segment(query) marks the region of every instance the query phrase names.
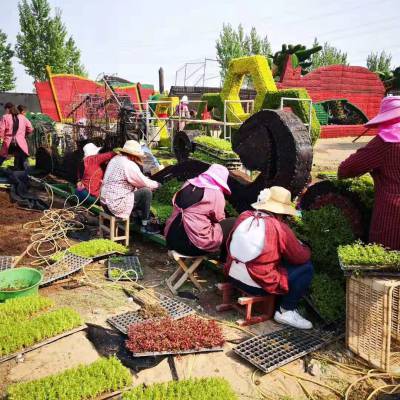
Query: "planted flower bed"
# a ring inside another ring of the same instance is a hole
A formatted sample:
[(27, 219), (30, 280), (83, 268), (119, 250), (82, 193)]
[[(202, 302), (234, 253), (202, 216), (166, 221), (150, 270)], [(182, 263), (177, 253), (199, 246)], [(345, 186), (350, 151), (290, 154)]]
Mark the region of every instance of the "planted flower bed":
[(220, 378), (203, 378), (201, 379), (192, 379), (180, 381), (174, 381), (162, 384), (155, 384), (147, 387), (141, 386), (123, 394), (122, 400), (154, 400), (156, 399), (169, 400), (237, 400), (238, 399), (227, 380)]
[(21, 351), (45, 340), (74, 329), (83, 325), (83, 321), (79, 314), (67, 307), (51, 310), (48, 309), (53, 306), (53, 301), (37, 296), (23, 298), (17, 298), (0, 305), (0, 357), (5, 357), (18, 351)]
[(367, 271), (372, 270), (392, 270), (396, 271), (400, 270), (400, 251), (394, 251), (387, 249), (381, 245), (377, 244), (364, 244), (360, 241), (355, 242), (355, 243), (343, 246), (339, 246), (338, 250), (338, 254), (341, 264), (343, 270), (356, 270), (360, 271), (365, 270)]
[(102, 394), (115, 391), (123, 388), (131, 384), (132, 378), (128, 369), (124, 367), (116, 358), (102, 358), (87, 366), (83, 365), (70, 369), (58, 374), (26, 383), (20, 383), (9, 386), (7, 392), (8, 396), (8, 400), (35, 400), (39, 399), (54, 400), (76, 400), (93, 399)]
[(225, 341), (221, 329), (215, 321), (209, 321), (193, 316), (189, 316), (178, 320), (174, 320), (168, 317), (130, 325), (128, 331), (128, 339), (125, 346), (132, 352), (134, 356), (142, 356), (155, 353), (162, 354), (179, 354), (192, 352), (220, 350)]

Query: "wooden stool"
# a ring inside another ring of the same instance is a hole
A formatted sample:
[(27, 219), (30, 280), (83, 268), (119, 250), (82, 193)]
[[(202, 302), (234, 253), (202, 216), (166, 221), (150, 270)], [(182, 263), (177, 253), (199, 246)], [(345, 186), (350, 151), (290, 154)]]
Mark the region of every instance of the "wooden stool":
[[(271, 319), (273, 317), (275, 310), (275, 295), (269, 294), (265, 296), (255, 296), (251, 295), (229, 283), (220, 283), (216, 286), (222, 293), (223, 299), (223, 303), (216, 306), (216, 311), (221, 312), (233, 309), (245, 315), (245, 319), (240, 319), (235, 322), (240, 326), (246, 326), (251, 325)], [(237, 301), (232, 299), (234, 291), (237, 290), (243, 297), (238, 297)], [(255, 309), (260, 315), (252, 316), (252, 308), (253, 304)]]
[(99, 217), (99, 225), (101, 238), (102, 237), (108, 238), (114, 242), (125, 241), (125, 246), (129, 246), (129, 232), (130, 228), (129, 223), (129, 218), (125, 219), (119, 218), (112, 215), (104, 212), (100, 212)]
[[(190, 279), (197, 288), (201, 291), (203, 290), (202, 286), (194, 276), (193, 274), (200, 265), (203, 260), (206, 259), (206, 256), (188, 256), (182, 255), (174, 251), (169, 251), (168, 255), (176, 261), (179, 266), (177, 270), (166, 281), (166, 283), (171, 292), (176, 295), (179, 288), (184, 284), (187, 279)], [(185, 263), (185, 259), (192, 263), (190, 265)]]

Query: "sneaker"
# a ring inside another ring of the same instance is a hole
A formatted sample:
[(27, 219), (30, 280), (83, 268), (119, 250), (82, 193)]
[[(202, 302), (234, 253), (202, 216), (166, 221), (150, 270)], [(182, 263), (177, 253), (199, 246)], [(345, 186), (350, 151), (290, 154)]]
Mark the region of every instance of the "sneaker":
[(142, 225), (140, 229), (141, 232), (147, 234), (152, 235), (161, 233), (160, 232), (160, 227), (155, 224), (149, 224), (145, 225)]
[(304, 318), (295, 310), (283, 310), (281, 309), (276, 311), (274, 316), (274, 320), (279, 323), (289, 325), (296, 328), (301, 329), (312, 329), (313, 327), (312, 323)]

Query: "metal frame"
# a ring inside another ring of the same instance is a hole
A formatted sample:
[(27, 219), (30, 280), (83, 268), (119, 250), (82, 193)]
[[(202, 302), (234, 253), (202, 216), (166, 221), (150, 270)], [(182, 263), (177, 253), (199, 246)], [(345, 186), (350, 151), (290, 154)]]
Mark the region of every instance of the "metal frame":
[[(224, 139), (227, 140), (231, 141), (232, 137), (232, 133), (231, 132), (232, 126), (242, 125), (243, 121), (234, 113), (232, 109), (230, 109), (233, 115), (238, 121), (237, 123), (235, 122), (231, 122), (231, 123), (227, 121), (227, 109), (229, 105), (229, 104), (233, 103), (246, 104), (246, 111), (244, 112), (251, 113), (254, 111), (254, 100), (224, 100), (223, 120), (224, 124), (223, 126), (224, 128)], [(252, 104), (251, 111), (249, 109), (249, 105)], [(229, 134), (227, 134), (228, 132), (229, 130)]]
[(312, 113), (312, 106), (313, 104), (312, 99), (304, 98), (296, 98), (282, 97), (280, 100), (280, 109), (283, 110), (285, 101), (289, 102), (292, 101), (298, 101), (298, 102), (302, 101), (309, 102), (309, 118), (308, 123), (304, 123), (305, 126), (307, 126), (309, 134), (311, 137), (311, 133)]

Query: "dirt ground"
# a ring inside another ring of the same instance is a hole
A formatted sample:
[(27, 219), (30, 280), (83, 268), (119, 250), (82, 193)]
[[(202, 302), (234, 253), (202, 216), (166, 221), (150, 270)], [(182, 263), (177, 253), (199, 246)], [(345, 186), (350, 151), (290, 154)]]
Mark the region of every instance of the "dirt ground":
[[(299, 383), (298, 376), (328, 385), (342, 392), (355, 377), (326, 362), (314, 361), (318, 368), (313, 376), (305, 372), (303, 360), (297, 360), (284, 367), (285, 372), (278, 370), (268, 374), (257, 372), (252, 381), (254, 367), (233, 353), (234, 343), (250, 336), (249, 334), (231, 326), (223, 325), (224, 332), (227, 340), (223, 352), (174, 357), (176, 371), (173, 372), (167, 358), (156, 366), (134, 374), (133, 385), (169, 381), (175, 378), (183, 379), (191, 377), (218, 376), (226, 378), (237, 393), (240, 399), (262, 399), (260, 391), (266, 392), (271, 399), (288, 400), (306, 399), (305, 391)], [(81, 314), (86, 323), (95, 324), (110, 328), (106, 320), (111, 316), (130, 310), (135, 310), (139, 307), (130, 301), (123, 288), (129, 288), (130, 283), (114, 283), (106, 280), (106, 266), (103, 261), (88, 266), (83, 273), (76, 274), (71, 281), (61, 281), (40, 290), (41, 295), (53, 298), (58, 305), (70, 306)], [(59, 372), (82, 363), (87, 364), (99, 357), (99, 353), (88, 338), (86, 332), (82, 331), (24, 355), (22, 359), (10, 361), (0, 364), (0, 399), (9, 383), (24, 381), (42, 377)], [(19, 209), (14, 205), (10, 204), (6, 193), (0, 191), (0, 255), (19, 255), (29, 243), (30, 232), (23, 229), (24, 223), (35, 220), (40, 217), (39, 213)], [(141, 285), (153, 287), (157, 292), (171, 295), (163, 282), (177, 268), (169, 258), (165, 249), (134, 234), (131, 240), (131, 252), (139, 256), (144, 272), (144, 278)], [(235, 312), (215, 313), (215, 306), (220, 300), (214, 285), (222, 279), (221, 270), (202, 267), (198, 274), (205, 289), (201, 294), (193, 290), (191, 284), (186, 284), (184, 290), (194, 293), (198, 298), (193, 300), (179, 299), (192, 306), (198, 313), (229, 323), (239, 319)], [(333, 141), (319, 141), (315, 151), (315, 161), (320, 169), (331, 169), (362, 143), (366, 144), (364, 139), (358, 146), (343, 140), (334, 145)], [(331, 360), (344, 360), (346, 356), (342, 340), (320, 353)], [(338, 399), (330, 390), (309, 382), (301, 381), (308, 391), (315, 394), (320, 391), (319, 399)], [(268, 321), (249, 328), (249, 332), (257, 334), (271, 332), (282, 327), (272, 321)]]

